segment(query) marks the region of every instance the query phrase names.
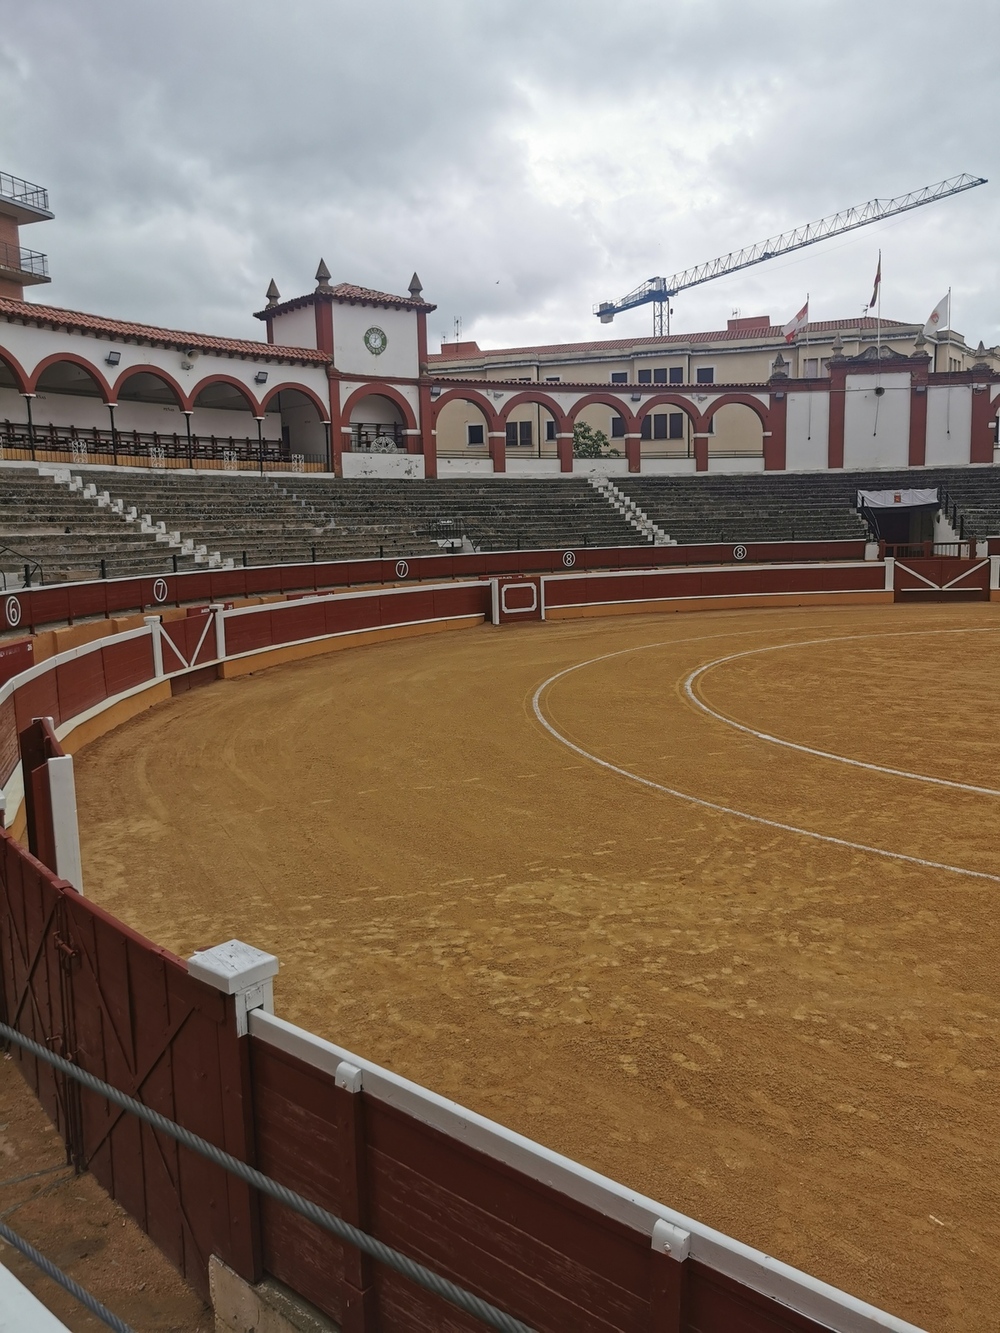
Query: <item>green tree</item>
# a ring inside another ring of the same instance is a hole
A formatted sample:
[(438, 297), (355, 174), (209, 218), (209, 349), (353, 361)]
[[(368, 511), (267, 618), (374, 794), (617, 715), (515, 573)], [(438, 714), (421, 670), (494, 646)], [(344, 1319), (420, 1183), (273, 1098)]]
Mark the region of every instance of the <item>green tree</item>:
[(573, 441), (573, 447), (574, 457), (582, 458), (619, 457), (621, 452), (617, 449), (610, 448), (607, 435), (602, 431), (582, 422), (574, 424)]

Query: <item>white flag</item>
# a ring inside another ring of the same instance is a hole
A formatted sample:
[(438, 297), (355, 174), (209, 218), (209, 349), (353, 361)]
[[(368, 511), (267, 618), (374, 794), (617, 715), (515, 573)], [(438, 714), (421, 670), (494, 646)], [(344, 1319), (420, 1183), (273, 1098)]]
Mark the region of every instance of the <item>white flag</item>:
[(947, 327), (949, 315), (950, 294), (942, 298), (932, 312), (924, 326), (923, 333), (925, 337)]
[(783, 328), (783, 332), (786, 343), (792, 343), (796, 338), (808, 325), (808, 300), (800, 310)]

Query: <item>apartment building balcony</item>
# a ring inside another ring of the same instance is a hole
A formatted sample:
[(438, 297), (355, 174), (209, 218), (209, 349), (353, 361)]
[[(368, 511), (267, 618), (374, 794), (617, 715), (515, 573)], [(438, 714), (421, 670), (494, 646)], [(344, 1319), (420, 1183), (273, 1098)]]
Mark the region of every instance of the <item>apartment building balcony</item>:
[(47, 255), (12, 244), (0, 241), (0, 278), (26, 286), (50, 282)]
[(54, 214), (50, 211), (47, 189), (4, 172), (0, 172), (0, 214), (13, 218), (18, 225), (53, 219)]

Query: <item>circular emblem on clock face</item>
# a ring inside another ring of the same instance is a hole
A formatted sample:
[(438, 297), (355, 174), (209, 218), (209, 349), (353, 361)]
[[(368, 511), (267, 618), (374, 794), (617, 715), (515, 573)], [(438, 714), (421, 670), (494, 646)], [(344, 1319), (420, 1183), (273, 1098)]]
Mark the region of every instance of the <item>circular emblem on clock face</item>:
[(387, 343), (387, 335), (381, 328), (374, 326), (366, 331), (364, 335), (364, 343), (368, 350), (374, 355), (379, 355), (385, 350)]

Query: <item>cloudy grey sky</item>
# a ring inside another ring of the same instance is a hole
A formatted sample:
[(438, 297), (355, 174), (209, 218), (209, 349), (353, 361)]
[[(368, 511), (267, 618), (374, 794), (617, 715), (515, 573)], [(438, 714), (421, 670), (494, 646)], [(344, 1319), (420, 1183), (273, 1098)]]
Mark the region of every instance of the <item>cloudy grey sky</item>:
[(878, 248), (883, 250), (883, 314), (921, 321), (951, 285), (955, 326), (973, 342), (1000, 343), (1000, 177), (996, 54), (1000, 47), (1000, 4), (950, 6), (919, 0), (366, 0), (0, 0), (0, 168), (48, 186), (56, 221), (25, 230), (22, 243), (49, 253), (53, 283), (28, 292), (32, 300), (190, 329), (260, 337), (261, 326), (250, 318), (273, 275), (284, 297), (309, 291), (320, 254), (335, 278), (400, 292), (416, 268), (437, 311), (431, 318), (432, 349), (460, 314), (465, 337), (493, 346), (645, 333), (652, 323), (647, 306), (602, 329), (590, 309), (656, 274), (667, 274), (873, 196), (890, 196), (964, 171), (992, 178), (988, 186), (678, 295), (674, 331), (720, 328), (735, 310), (787, 320), (810, 292), (812, 318), (853, 319), (870, 294)]

